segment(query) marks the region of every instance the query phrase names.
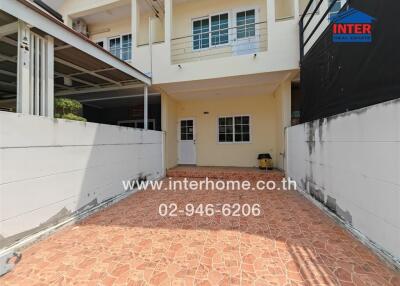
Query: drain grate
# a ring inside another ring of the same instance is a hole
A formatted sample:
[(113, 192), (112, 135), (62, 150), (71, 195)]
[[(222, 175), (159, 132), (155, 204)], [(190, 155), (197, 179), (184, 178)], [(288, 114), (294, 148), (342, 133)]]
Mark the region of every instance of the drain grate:
[(21, 259), (22, 255), (20, 253), (14, 252), (9, 252), (0, 256), (0, 276), (2, 276), (7, 273), (10, 272)]

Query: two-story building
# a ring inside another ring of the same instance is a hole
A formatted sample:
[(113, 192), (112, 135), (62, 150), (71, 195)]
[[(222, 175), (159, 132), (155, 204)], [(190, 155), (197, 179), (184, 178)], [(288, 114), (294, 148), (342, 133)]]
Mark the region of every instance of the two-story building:
[[(143, 88), (128, 84), (128, 77), (115, 87), (106, 86), (117, 81), (104, 78), (105, 72), (114, 77), (116, 72), (93, 69), (96, 74), (86, 74), (86, 61), (65, 67), (65, 58), (74, 57), (71, 45), (56, 47), (55, 76), (55, 97), (67, 97), (78, 100), (83, 106), (83, 117), (92, 122), (165, 131), (165, 167), (170, 168), (180, 164), (207, 166), (256, 166), (258, 153), (271, 153), (276, 168), (284, 169), (285, 148), (284, 139), (284, 129), (298, 120), (300, 112), (299, 71), (299, 39), (298, 24), (299, 18), (309, 2), (305, 0), (241, 0), (219, 1), (203, 0), (199, 1), (183, 0), (60, 0), (56, 1), (32, 1), (40, 6), (49, 5), (64, 23), (150, 78), (151, 82), (148, 96), (145, 101)], [(16, 92), (4, 83), (5, 93), (4, 98), (0, 98), (0, 107), (5, 110), (17, 111)], [(0, 41), (10, 49), (15, 49), (16, 41), (9, 38)], [(323, 1), (318, 8), (323, 11), (331, 1)], [(16, 73), (11, 70), (3, 75), (15, 77)], [(82, 85), (91, 89), (81, 89)]]
[[(152, 78), (153, 100), (156, 111), (149, 115), (150, 129), (158, 125), (166, 134), (166, 168), (180, 164), (192, 164), (206, 166), (256, 166), (258, 153), (271, 153), (276, 167), (284, 168), (284, 128), (291, 124), (292, 112), (296, 117), (296, 107), (291, 108), (292, 92), (299, 80), (298, 19), (308, 1), (245, 0), (221, 1), (159, 0), (155, 1), (141, 0), (72, 0), (60, 2), (53, 7), (59, 11), (68, 25), (87, 34), (90, 39), (140, 70)], [(141, 127), (128, 116), (117, 121), (128, 126)]]
[[(260, 202), (266, 211), (262, 223), (258, 219), (235, 220), (239, 225), (218, 217), (207, 223), (193, 219), (193, 230), (220, 230), (217, 236), (233, 238), (237, 246), (214, 244), (215, 249), (233, 249), (238, 262), (225, 261), (238, 269), (252, 271), (249, 257), (241, 252), (243, 243), (231, 231), (254, 236), (254, 253), (273, 264), (260, 267), (271, 269), (271, 275), (259, 277), (271, 281), (320, 282), (331, 285), (350, 282), (361, 284), (398, 285), (398, 275), (390, 272), (358, 243), (350, 240), (321, 213), (321, 209), (397, 268), (399, 263), (399, 137), (398, 63), (394, 44), (398, 38), (396, 4), (382, 1), (292, 0), (0, 0), (0, 199), (0, 276), (13, 268), (8, 264), (15, 251), (66, 225), (83, 218), (132, 194), (139, 183), (159, 180), (166, 177), (195, 180), (213, 175), (212, 179), (280, 179), (285, 176), (295, 180), (300, 191), (320, 208), (315, 209), (295, 194), (284, 192), (243, 193), (218, 193), (221, 202)], [(172, 248), (169, 243), (179, 236), (184, 245), (192, 243), (182, 231), (188, 230), (188, 224), (155, 216), (163, 201), (199, 203), (214, 201), (213, 194), (186, 196), (149, 192), (140, 194), (97, 217), (98, 233), (93, 228), (93, 220), (68, 230), (68, 238), (56, 246), (65, 249), (54, 257), (55, 242), (49, 245), (45, 264), (35, 256), (24, 256), (39, 263), (38, 269), (29, 272), (41, 281), (53, 281), (54, 268), (69, 269), (55, 260), (71, 254), (71, 247), (81, 270), (68, 273), (78, 280), (90, 276), (96, 277), (104, 260), (116, 267), (106, 271), (125, 280), (126, 266), (115, 263), (115, 257), (148, 260), (147, 254), (131, 256), (132, 245), (155, 250), (152, 237), (160, 235), (155, 229), (168, 230), (168, 236), (161, 237), (169, 246), (152, 254), (166, 253)], [(359, 14), (371, 24), (370, 43), (336, 43), (333, 38), (335, 21), (360, 22)], [(227, 167), (255, 167), (259, 153), (271, 153), (275, 167), (285, 171), (263, 172), (254, 168), (223, 168)], [(82, 122), (59, 116), (55, 108), (62, 98), (76, 99), (79, 103), (63, 99), (65, 110), (71, 104), (83, 108), (77, 116)], [(106, 249), (107, 254), (93, 265), (91, 275), (83, 258), (88, 251), (96, 255)], [(33, 284), (24, 271), (9, 279), (26, 285)], [(157, 284), (168, 275), (150, 270), (152, 277), (142, 277)], [(247, 283), (242, 276), (254, 280), (257, 276), (240, 272), (240, 277), (230, 277), (241, 285)], [(281, 249), (283, 256), (293, 258), (277, 263), (271, 256)], [(223, 166), (219, 168), (173, 167), (177, 165)], [(99, 234), (111, 235), (99, 248)], [(263, 252), (258, 242), (275, 247)], [(283, 263), (280, 279), (276, 277), (278, 264)], [(118, 247), (111, 251), (107, 249), (114, 241)], [(84, 240), (92, 237), (91, 249)], [(328, 261), (309, 258), (328, 257)], [(219, 262), (214, 269), (221, 273)]]

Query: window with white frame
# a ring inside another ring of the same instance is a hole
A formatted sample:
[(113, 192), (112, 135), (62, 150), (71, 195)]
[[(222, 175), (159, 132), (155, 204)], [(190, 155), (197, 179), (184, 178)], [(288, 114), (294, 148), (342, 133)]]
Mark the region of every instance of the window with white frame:
[(229, 13), (220, 13), (222, 14), (213, 15), (209, 17), (205, 17), (200, 19), (193, 20), (193, 50), (198, 50), (208, 48), (211, 46), (216, 46), (225, 44), (229, 43)]
[(227, 13), (223, 13), (225, 14), (222, 14), (211, 16), (211, 45), (214, 46), (225, 44), (229, 43), (229, 14)]
[(255, 15), (255, 9), (239, 12), (236, 15), (237, 36), (238, 39), (253, 37), (255, 36), (255, 20), (256, 22)]
[(119, 37), (109, 38), (109, 51), (114, 55), (118, 57), (120, 57), (121, 45), (121, 38)]
[(130, 60), (132, 57), (132, 35), (130, 34), (126, 34), (128, 35), (123, 35), (111, 38), (108, 39), (108, 43), (109, 51), (114, 55), (123, 60)]
[(193, 23), (193, 50), (198, 50), (206, 48), (209, 48), (210, 44), (210, 38), (209, 29), (210, 27), (209, 22), (209, 18), (204, 18), (202, 19), (194, 20)]
[(181, 133), (180, 137), (181, 141), (189, 140), (189, 141), (194, 139), (194, 131), (193, 120), (181, 120), (180, 123), (181, 130), (180, 135)]
[(220, 117), (218, 120), (218, 141), (221, 143), (250, 142), (250, 116), (234, 116), (232, 117)]

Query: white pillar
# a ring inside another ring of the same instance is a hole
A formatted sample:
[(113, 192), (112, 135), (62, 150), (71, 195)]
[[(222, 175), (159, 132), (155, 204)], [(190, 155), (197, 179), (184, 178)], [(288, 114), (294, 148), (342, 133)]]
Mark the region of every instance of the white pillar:
[(20, 21), (18, 23), (18, 49), (17, 72), (17, 112), (19, 113), (30, 114), (30, 52), (31, 47), (30, 38), (30, 30), (24, 22)]
[(149, 37), (149, 46), (150, 64), (150, 75), (152, 78), (153, 74), (153, 60), (152, 45), (153, 41), (152, 28), (152, 18), (153, 17), (149, 16)]
[(162, 172), (161, 176), (164, 177), (166, 176), (166, 165), (165, 161), (166, 161), (165, 155), (166, 147), (166, 132), (162, 131), (161, 134), (162, 138), (161, 151), (162, 157), (161, 155)]
[(291, 82), (292, 81), (288, 80), (283, 83), (282, 84), (282, 118), (283, 126), (284, 128), (292, 126), (291, 125)]
[(144, 129), (147, 130), (148, 130), (148, 87), (146, 84), (144, 87)]
[(45, 78), (46, 76), (45, 84), (46, 82), (45, 103), (45, 111), (44, 109), (45, 114), (44, 115), (48, 117), (53, 118), (54, 116), (54, 38), (50, 36), (46, 36), (46, 54), (47, 52), (46, 59), (46, 73)]
[(300, 2), (301, 0), (297, 1), (295, 1), (294, 4), (294, 18), (297, 22), (299, 20), (300, 16)]
[(276, 91), (275, 94), (277, 101), (278, 112), (277, 113), (277, 132), (276, 136), (277, 142), (277, 152), (276, 157), (277, 167), (281, 169), (286, 169), (285, 161), (286, 163), (286, 146), (285, 129), (291, 125), (291, 79), (287, 79), (282, 82)]
[(171, 63), (171, 52), (172, 54), (171, 48), (172, 28), (172, 24), (173, 4), (173, 0), (165, 0), (164, 4), (165, 12), (165, 42), (167, 51), (169, 51), (168, 58), (168, 63)]
[(276, 28), (275, 13), (275, 0), (266, 0), (267, 17), (266, 22), (267, 20), (266, 34), (267, 46), (268, 52), (273, 51), (277, 49), (280, 50), (281, 48), (279, 41), (273, 40), (279, 38), (281, 34), (280, 33), (281, 29), (277, 27)]
[(132, 15), (131, 19), (131, 23), (132, 43), (132, 58), (135, 59), (137, 43), (138, 31), (138, 27), (140, 19), (140, 16), (138, 4), (137, 1), (139, 0), (131, 0), (131, 15)]
[(266, 0), (267, 10), (267, 21), (268, 27), (273, 26), (275, 23), (275, 5), (275, 1), (277, 0)]

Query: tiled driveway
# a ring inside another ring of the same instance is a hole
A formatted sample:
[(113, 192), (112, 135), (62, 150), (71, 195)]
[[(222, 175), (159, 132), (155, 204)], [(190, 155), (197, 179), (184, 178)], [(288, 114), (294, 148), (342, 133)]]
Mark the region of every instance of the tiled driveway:
[[(115, 205), (93, 215), (76, 226), (69, 227), (25, 250), (21, 261), (13, 272), (0, 279), (2, 285), (144, 285), (400, 285), (400, 276), (381, 262), (375, 255), (318, 209), (296, 192), (285, 191), (206, 191), (185, 192), (181, 191), (141, 191)], [(211, 217), (187, 217), (182, 215), (165, 219), (158, 214), (159, 203), (175, 202), (180, 206), (187, 204), (246, 203), (260, 203), (263, 210), (261, 217), (224, 217), (220, 215)]]

